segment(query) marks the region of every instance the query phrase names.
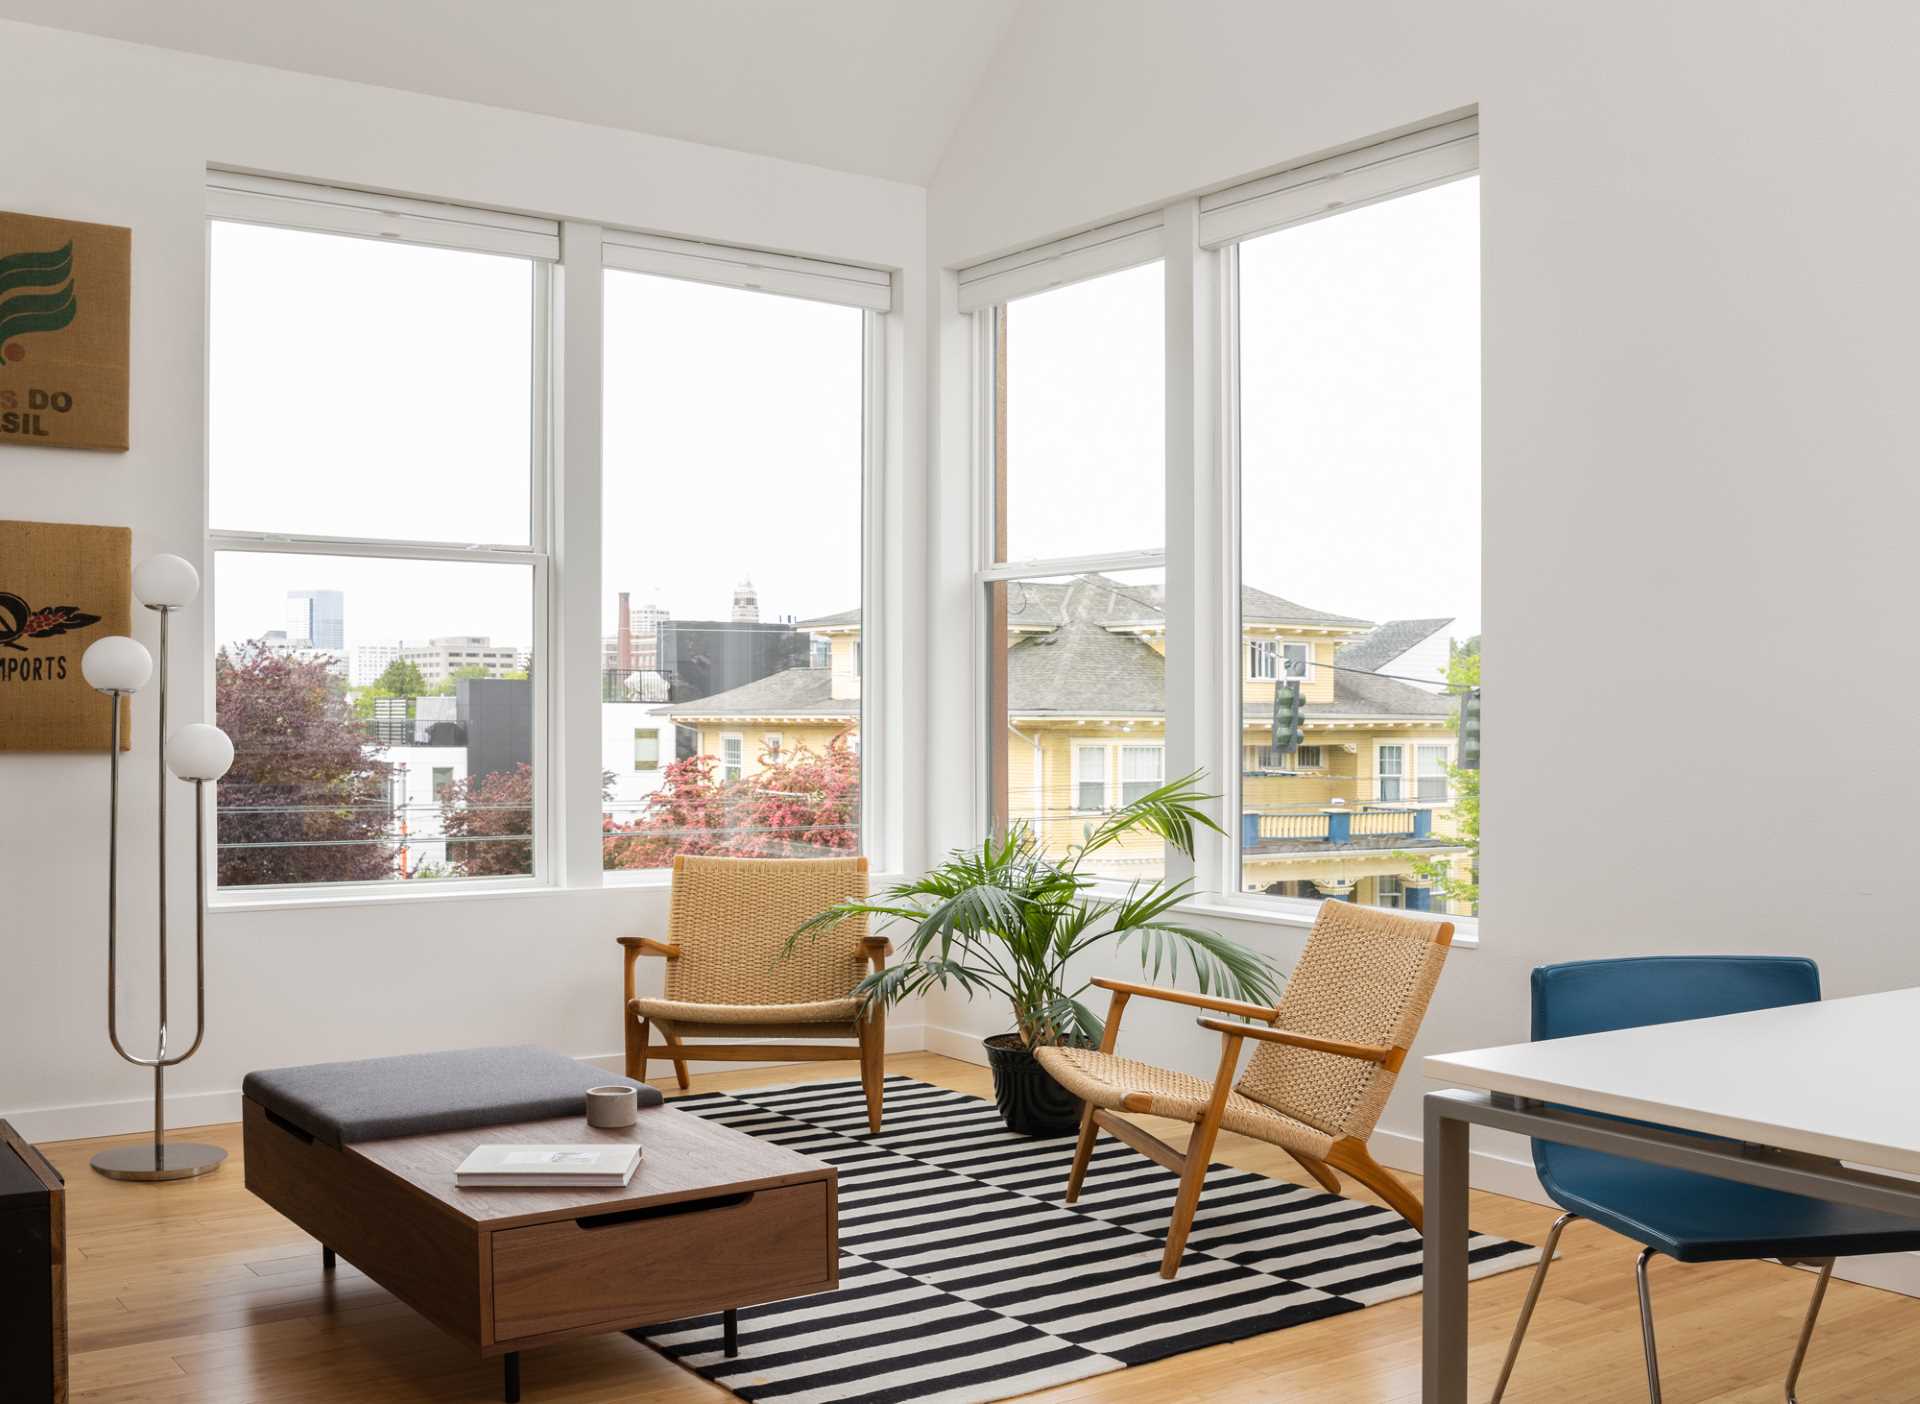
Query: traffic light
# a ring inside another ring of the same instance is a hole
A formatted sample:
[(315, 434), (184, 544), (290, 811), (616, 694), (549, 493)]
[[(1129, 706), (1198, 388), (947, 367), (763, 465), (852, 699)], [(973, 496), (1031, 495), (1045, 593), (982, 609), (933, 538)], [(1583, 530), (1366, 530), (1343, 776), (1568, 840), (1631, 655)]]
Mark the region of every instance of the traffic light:
[(1481, 737), (1481, 695), (1478, 687), (1461, 694), (1458, 724), (1458, 769), (1477, 771), (1480, 767)]
[(1276, 754), (1296, 751), (1302, 745), (1304, 716), (1299, 683), (1288, 682), (1275, 685), (1272, 724), (1272, 747)]

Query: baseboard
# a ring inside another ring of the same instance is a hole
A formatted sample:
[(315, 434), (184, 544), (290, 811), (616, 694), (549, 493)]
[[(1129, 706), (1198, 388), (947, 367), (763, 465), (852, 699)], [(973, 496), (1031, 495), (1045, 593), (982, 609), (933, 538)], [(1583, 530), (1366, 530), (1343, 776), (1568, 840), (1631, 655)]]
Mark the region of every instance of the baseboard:
[[(130, 1134), (151, 1130), (153, 1106), (151, 1096), (134, 1099), (4, 1111), (0, 1113), (27, 1142), (38, 1143)], [(167, 1096), (165, 1105), (168, 1134), (189, 1128), (238, 1122), (241, 1117), (241, 1095), (237, 1089)], [(887, 1049), (889, 1053), (917, 1052), (926, 1047), (924, 1026), (888, 1024)], [(706, 1073), (791, 1065), (776, 1059), (763, 1063), (695, 1059), (689, 1062), (689, 1072)], [(576, 1057), (617, 1074), (623, 1066), (624, 1054), (618, 1052)], [(656, 1083), (664, 1076), (671, 1084), (671, 1066), (661, 1063), (652, 1068)]]
[(925, 1050), (984, 1067), (988, 1062), (982, 1038), (977, 1034), (928, 1024), (923, 1027)]

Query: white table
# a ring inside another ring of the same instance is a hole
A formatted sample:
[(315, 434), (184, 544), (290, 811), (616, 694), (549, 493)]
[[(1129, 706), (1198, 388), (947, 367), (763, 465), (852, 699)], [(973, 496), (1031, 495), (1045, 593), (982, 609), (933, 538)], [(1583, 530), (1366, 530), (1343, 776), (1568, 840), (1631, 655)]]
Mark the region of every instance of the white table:
[[(1466, 1404), (1467, 1180), (1470, 1125), (1479, 1124), (1726, 1178), (1909, 1216), (1920, 1216), (1920, 1184), (1876, 1171), (1920, 1174), (1920, 1071), (1912, 1052), (1920, 1029), (1920, 988), (1742, 1014), (1427, 1057), (1422, 1066), (1430, 1079), (1478, 1090), (1430, 1093), (1425, 1100), (1425, 1233), (1423, 1391), (1424, 1404)], [(1592, 1118), (1584, 1112), (1658, 1122), (1678, 1133)]]

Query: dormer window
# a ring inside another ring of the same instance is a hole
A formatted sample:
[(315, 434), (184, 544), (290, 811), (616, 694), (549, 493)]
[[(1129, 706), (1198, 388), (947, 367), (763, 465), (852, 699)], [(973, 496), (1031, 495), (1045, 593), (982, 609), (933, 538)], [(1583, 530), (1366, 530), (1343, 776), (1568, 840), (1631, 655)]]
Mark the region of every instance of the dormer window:
[(1248, 643), (1248, 675), (1251, 680), (1304, 681), (1307, 676), (1310, 656), (1308, 643), (1255, 638)]

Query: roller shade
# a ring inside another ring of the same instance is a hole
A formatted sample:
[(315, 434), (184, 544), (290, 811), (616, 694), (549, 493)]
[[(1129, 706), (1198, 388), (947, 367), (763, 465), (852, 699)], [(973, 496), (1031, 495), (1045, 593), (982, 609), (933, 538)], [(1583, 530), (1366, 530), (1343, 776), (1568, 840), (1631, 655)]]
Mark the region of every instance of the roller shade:
[(267, 177), (212, 171), (208, 178), (208, 212), (213, 219), (288, 227), (552, 261), (559, 258), (559, 228), (554, 220)]
[(1213, 248), (1358, 206), (1472, 175), (1478, 168), (1478, 117), (1453, 121), (1217, 192), (1201, 200), (1200, 235), (1202, 246)]
[(675, 277), (887, 312), (891, 310), (892, 276), (888, 271), (863, 266), (756, 251), (731, 246), (609, 230), (604, 236), (603, 261), (608, 268)]
[(1017, 298), (1153, 261), (1164, 256), (1164, 216), (1157, 212), (1105, 226), (961, 270), (958, 275), (958, 307), (961, 312), (972, 312)]

